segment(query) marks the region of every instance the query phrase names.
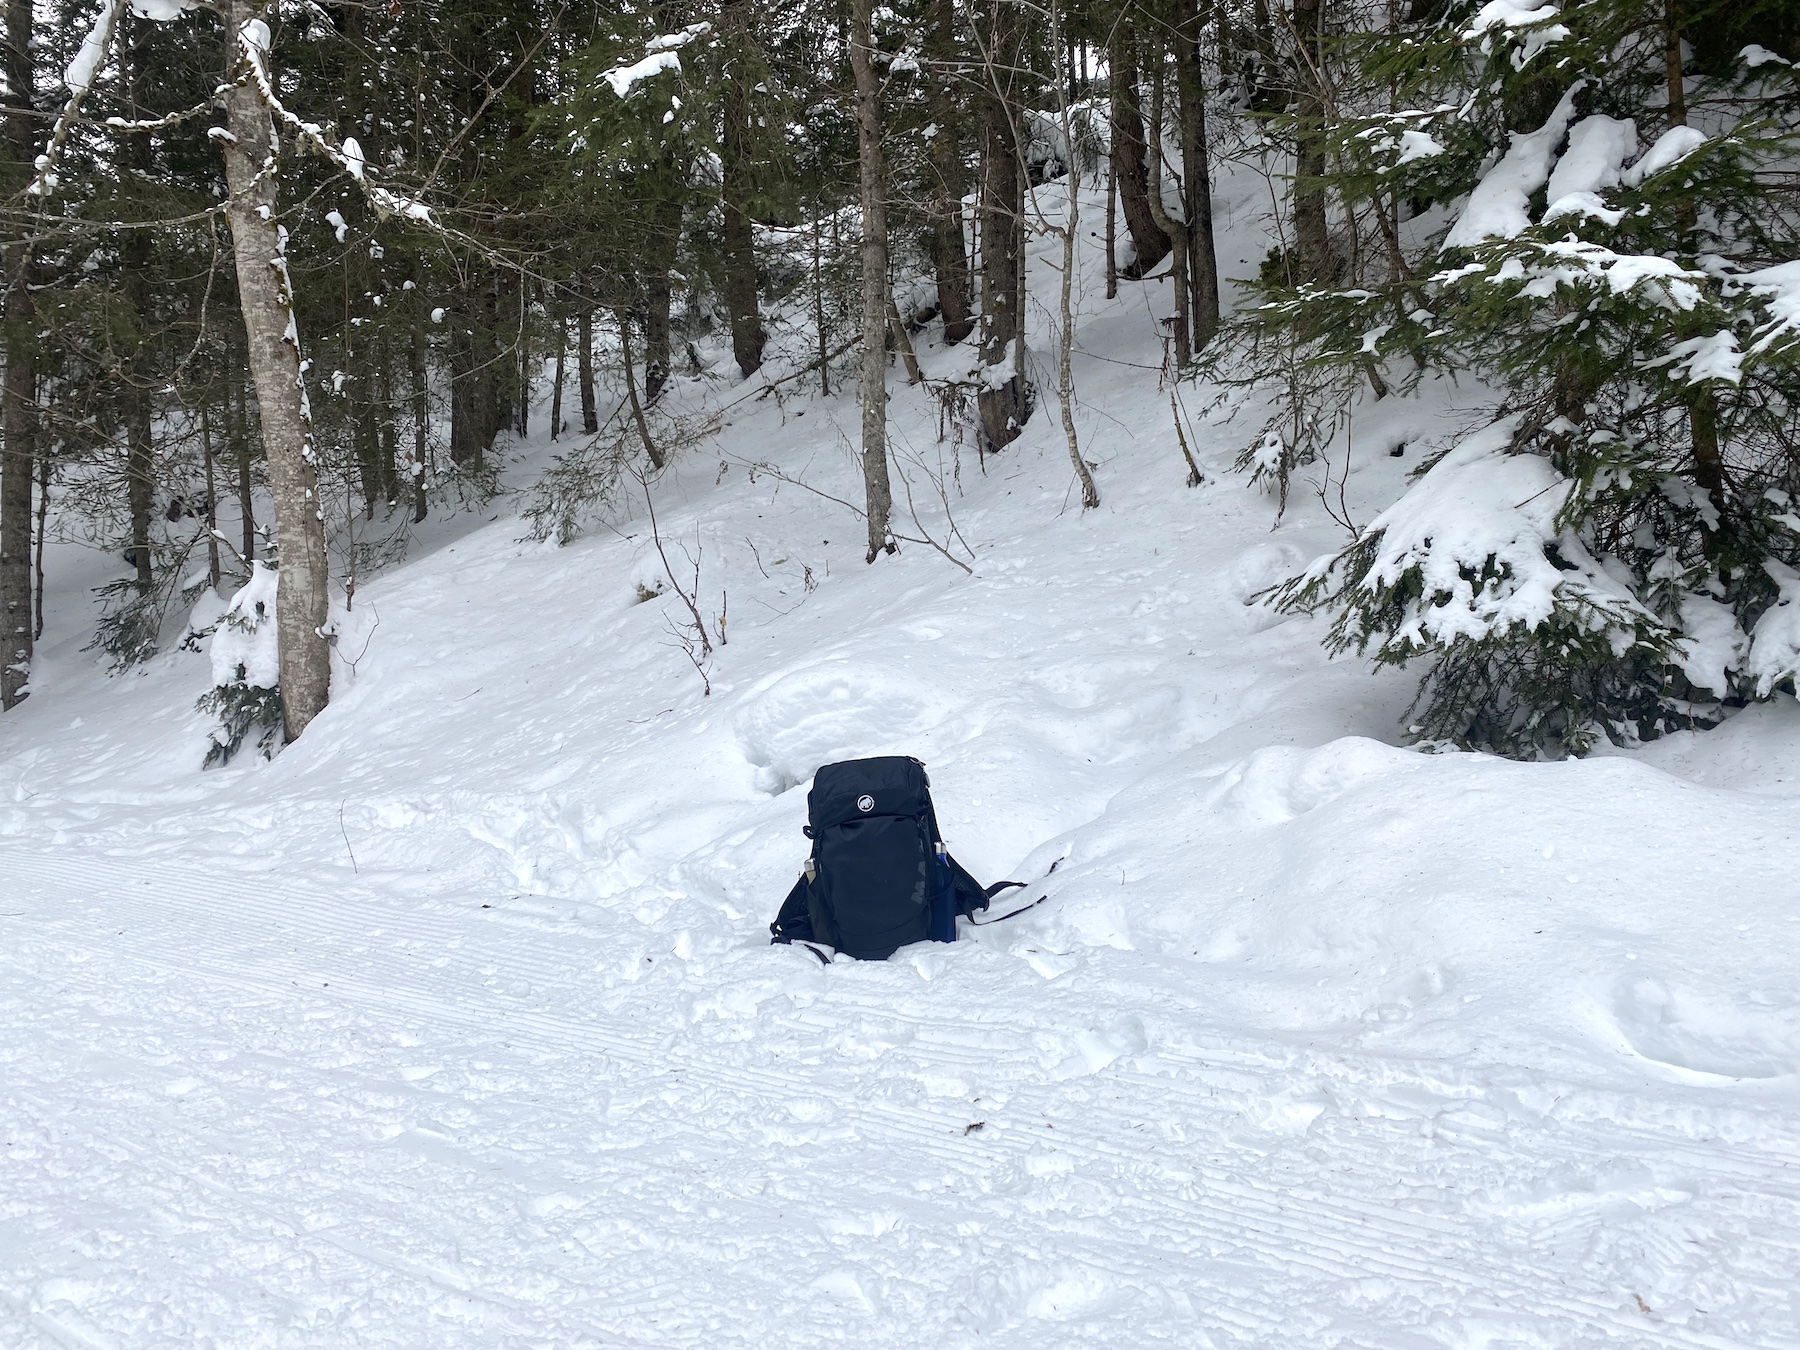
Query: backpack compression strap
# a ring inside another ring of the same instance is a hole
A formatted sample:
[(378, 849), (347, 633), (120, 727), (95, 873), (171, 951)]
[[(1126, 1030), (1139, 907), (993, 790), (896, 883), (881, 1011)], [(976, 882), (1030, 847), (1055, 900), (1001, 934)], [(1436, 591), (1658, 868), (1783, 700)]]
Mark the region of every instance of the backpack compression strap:
[(775, 920), (770, 926), (771, 944), (787, 944), (797, 940), (805, 943), (815, 940), (807, 903), (807, 877), (803, 872), (784, 901)]

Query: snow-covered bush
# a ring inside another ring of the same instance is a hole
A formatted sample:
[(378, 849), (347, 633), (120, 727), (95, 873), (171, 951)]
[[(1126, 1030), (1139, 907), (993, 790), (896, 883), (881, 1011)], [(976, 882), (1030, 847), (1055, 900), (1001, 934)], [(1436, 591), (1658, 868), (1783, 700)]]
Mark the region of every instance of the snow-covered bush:
[[(1609, 0), (1564, 9), (1500, 0), (1375, 44), (1367, 69), (1411, 101), (1336, 126), (1343, 198), (1380, 218), (1394, 246), (1346, 287), (1268, 288), (1244, 345), (1287, 343), (1311, 369), (1364, 373), (1377, 392), (1431, 371), (1472, 372), (1503, 392), (1495, 426), (1454, 448), (1346, 549), (1283, 589), (1280, 604), (1333, 609), (1332, 645), (1373, 651), (1382, 662), (1430, 659), (1415, 734), (1513, 754), (1581, 752), (1600, 734), (1622, 742), (1719, 719), (1733, 706), (1794, 687), (1789, 626), (1774, 615), (1800, 557), (1800, 225), (1800, 205), (1785, 185), (1800, 161), (1800, 82), (1784, 61), (1732, 57), (1682, 79), (1670, 76), (1665, 9)], [(1302, 436), (1246, 457), (1246, 465), (1281, 478), (1319, 446)], [(1310, 425), (1328, 438), (1336, 424), (1315, 412)]]
[(1279, 592), (1279, 603), (1294, 610), (1328, 605), (1336, 612), (1328, 641), (1334, 651), (1371, 651), (1378, 663), (1400, 665), (1422, 655), (1436, 657), (1408, 730), (1417, 737), (1501, 750), (1548, 745), (1584, 750), (1599, 733), (1628, 734), (1616, 724), (1621, 717), (1648, 723), (1671, 714), (1660, 700), (1636, 692), (1641, 684), (1659, 688), (1658, 672), (1681, 657), (1680, 637), (1591, 555), (1579, 534), (1560, 523), (1576, 488), (1543, 457), (1510, 453), (1520, 418), (1508, 417), (1468, 437), (1434, 463), (1409, 493), (1372, 521), (1342, 553), (1320, 560)]
[(233, 596), (213, 631), (209, 648), (213, 688), (197, 702), (200, 710), (218, 716), (220, 726), (214, 730), (204, 766), (227, 764), (249, 738), (266, 758), (278, 747), (282, 731), (276, 615), (278, 572), (273, 568), (256, 561), (249, 582)]

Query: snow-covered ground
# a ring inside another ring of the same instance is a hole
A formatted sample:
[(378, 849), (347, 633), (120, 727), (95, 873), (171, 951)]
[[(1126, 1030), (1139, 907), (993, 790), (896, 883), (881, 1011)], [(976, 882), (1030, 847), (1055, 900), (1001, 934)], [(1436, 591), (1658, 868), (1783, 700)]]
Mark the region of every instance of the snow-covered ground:
[[(524, 542), (515, 501), (436, 529), (436, 546), (362, 586), (355, 670), (299, 744), (204, 774), (206, 656), (182, 651), (110, 680), (93, 663), (80, 596), (107, 564), (66, 552), (33, 698), (0, 726), (0, 1347), (678, 1347), (1499, 1347), (1800, 1346), (1800, 709), (1789, 702), (1631, 754), (1543, 766), (1396, 748), (1413, 676), (1323, 659), (1318, 621), (1275, 619), (1246, 598), (1344, 537), (1304, 488), (1284, 522), (1226, 466), (1254, 425), (1195, 429), (1207, 483), (1187, 490), (1143, 285), (1105, 303), (1087, 266), (1077, 422), (1105, 502), (1082, 515), (1052, 403), (987, 467), (939, 442), (930, 398), (896, 384), (894, 427), (924, 530), (953, 538), (927, 468), (944, 480), (971, 576), (921, 544), (865, 567), (861, 522), (823, 495), (857, 499), (852, 399), (686, 390), (728, 424), (654, 485), (659, 527), (684, 584), (698, 556), (704, 613), (729, 615), (708, 694), (670, 631), (686, 614), (673, 594), (639, 603), (664, 574), (642, 511), (562, 547)], [(1041, 877), (1048, 901), (1015, 921), (874, 965), (767, 946), (765, 929), (803, 856), (804, 784), (820, 762), (878, 752), (926, 760), (951, 849), (982, 878)], [(1361, 412), (1346, 504), (1362, 520), (1393, 498), (1427, 442), (1459, 427), (1448, 403), (1388, 401)], [(1055, 294), (1046, 238), (1033, 285)]]

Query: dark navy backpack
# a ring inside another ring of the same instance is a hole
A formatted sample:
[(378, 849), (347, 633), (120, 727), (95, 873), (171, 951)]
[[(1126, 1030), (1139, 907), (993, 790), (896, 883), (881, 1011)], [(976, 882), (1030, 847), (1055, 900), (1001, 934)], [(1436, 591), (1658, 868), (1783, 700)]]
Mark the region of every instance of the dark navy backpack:
[(903, 945), (928, 940), (954, 941), (956, 918), (984, 910), (994, 893), (1023, 883), (1003, 882), (984, 888), (946, 852), (937, 824), (923, 764), (911, 758), (894, 756), (847, 761), (820, 767), (809, 792), (807, 836), (814, 841), (810, 858), (771, 926), (773, 943), (815, 942), (859, 959), (884, 959)]

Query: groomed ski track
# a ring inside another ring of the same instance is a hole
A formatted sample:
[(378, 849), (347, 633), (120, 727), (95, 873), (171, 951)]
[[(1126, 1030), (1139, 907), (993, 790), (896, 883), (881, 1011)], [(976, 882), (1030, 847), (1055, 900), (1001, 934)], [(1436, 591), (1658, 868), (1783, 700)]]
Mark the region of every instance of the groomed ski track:
[[(91, 1276), (60, 1292), (6, 1288), (0, 1343), (102, 1346), (83, 1308), (129, 1290), (161, 1312), (145, 1344), (385, 1346), (410, 1327), (419, 1345), (767, 1345), (772, 1324), (784, 1345), (1065, 1344), (1278, 1345), (1791, 1346), (1792, 1273), (1800, 1267), (1800, 1150), (1754, 1121), (1754, 1146), (1685, 1138), (1666, 1112), (1520, 1069), (1448, 1075), (1428, 1064), (1238, 1037), (1145, 1048), (1145, 1025), (1206, 1022), (1202, 990), (1189, 1009), (1096, 970), (1045, 984), (1041, 1022), (986, 1018), (976, 991), (931, 982), (934, 952), (890, 968), (822, 967), (795, 954), (789, 1008), (721, 1007), (673, 1033), (630, 1023), (595, 988), (620, 955), (571, 924), (484, 910), (394, 906), (372, 891), (323, 893), (273, 871), (210, 879), (174, 867), (94, 859), (15, 866), (11, 891), (49, 940), (3, 954), (8, 1020), (67, 1052), (63, 1070), (106, 1080), (94, 1044), (119, 1048), (107, 1095), (75, 1101), (57, 1089), (54, 1058), (7, 1056), (7, 1154), (77, 1188), (11, 1238), (29, 1250), (78, 1245)], [(1611, 1282), (1621, 1222), (1698, 1281), (1676, 1320), (1658, 1314), (1661, 1294)], [(92, 1232), (66, 1218), (110, 1205), (155, 1211), (163, 1239)], [(159, 1029), (174, 1023), (212, 1054), (153, 1069)], [(1100, 1004), (1118, 1009), (1108, 1026), (1085, 1026), (1080, 1012)], [(268, 1110), (242, 1114), (251, 1083)], [(503, 929), (505, 970), (488, 959)]]

